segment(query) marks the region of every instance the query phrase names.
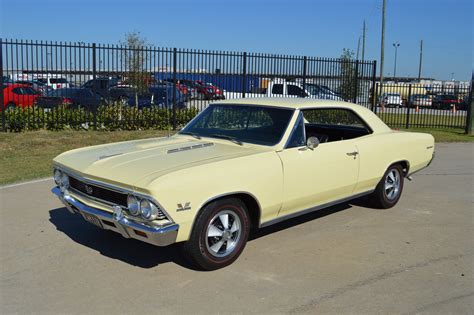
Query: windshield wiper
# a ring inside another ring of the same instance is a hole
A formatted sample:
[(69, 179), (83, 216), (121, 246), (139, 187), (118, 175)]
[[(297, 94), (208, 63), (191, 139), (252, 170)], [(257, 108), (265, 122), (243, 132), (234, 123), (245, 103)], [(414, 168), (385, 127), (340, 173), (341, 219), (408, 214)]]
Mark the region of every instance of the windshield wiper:
[(231, 136), (220, 134), (211, 134), (210, 137), (219, 138), (228, 140), (239, 145), (243, 145), (243, 143), (239, 140)]
[(201, 139), (201, 135), (200, 137), (198, 134), (190, 132), (184, 131), (180, 131), (179, 134), (188, 135), (189, 135), (197, 139)]

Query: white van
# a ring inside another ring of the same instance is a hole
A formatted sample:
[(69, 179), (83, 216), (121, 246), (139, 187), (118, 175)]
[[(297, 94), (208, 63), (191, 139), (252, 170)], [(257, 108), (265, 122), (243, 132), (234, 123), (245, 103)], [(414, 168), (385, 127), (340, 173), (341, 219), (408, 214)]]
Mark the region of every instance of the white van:
[(65, 78), (61, 77), (44, 77), (42, 78), (37, 78), (36, 80), (41, 83), (45, 84), (47, 86), (51, 87), (52, 89), (69, 88), (70, 86), (70, 84)]

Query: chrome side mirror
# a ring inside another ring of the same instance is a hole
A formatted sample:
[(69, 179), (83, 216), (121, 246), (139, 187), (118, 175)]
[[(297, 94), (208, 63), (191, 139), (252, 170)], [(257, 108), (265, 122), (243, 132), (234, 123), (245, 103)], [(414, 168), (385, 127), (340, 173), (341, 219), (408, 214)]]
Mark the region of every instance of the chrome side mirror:
[(318, 138), (316, 137), (309, 137), (306, 144), (309, 149), (313, 150), (317, 147), (319, 146), (320, 142)]

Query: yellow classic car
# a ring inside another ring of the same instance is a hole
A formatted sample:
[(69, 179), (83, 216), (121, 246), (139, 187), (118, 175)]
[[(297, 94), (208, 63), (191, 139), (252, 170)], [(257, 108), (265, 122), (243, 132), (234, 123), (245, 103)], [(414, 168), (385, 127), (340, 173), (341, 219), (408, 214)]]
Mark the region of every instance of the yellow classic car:
[(87, 147), (66, 152), (54, 158), (54, 179), (57, 186), (52, 190), (72, 213), (80, 214), (87, 221), (101, 228), (117, 232), (124, 236), (160, 246), (181, 243), (186, 254), (202, 269), (211, 270), (227, 266), (238, 258), (245, 246), (250, 230), (268, 226), (293, 217), (366, 195), (375, 208), (391, 208), (397, 203), (402, 193), (404, 179), (429, 165), (434, 155), (434, 138), (429, 134), (393, 131), (372, 112), (363, 106), (338, 101), (285, 98), (254, 98), (246, 99), (224, 100), (211, 104), (177, 133), (170, 137), (140, 140)]

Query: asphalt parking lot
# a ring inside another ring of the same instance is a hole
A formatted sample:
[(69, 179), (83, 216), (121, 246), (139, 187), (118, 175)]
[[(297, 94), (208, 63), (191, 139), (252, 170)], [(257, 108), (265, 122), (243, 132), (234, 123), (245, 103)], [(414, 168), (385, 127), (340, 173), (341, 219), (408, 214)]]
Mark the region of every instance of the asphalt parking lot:
[(132, 240), (127, 240), (115, 233), (100, 230), (68, 212), (50, 192), (51, 180), (0, 189), (0, 313), (139, 313), (143, 312), (164, 313), (347, 313), (366, 314), (383, 313), (472, 314), (474, 310), (474, 219), (473, 215), (474, 177), (474, 144), (437, 144), (437, 157), (430, 167), (415, 176), (413, 182), (406, 182), (404, 193), (398, 205), (391, 210), (378, 210), (366, 207), (359, 201), (330, 208), (265, 229), (254, 236), (237, 262), (222, 270), (207, 272), (193, 270), (180, 258), (177, 247), (159, 248)]

